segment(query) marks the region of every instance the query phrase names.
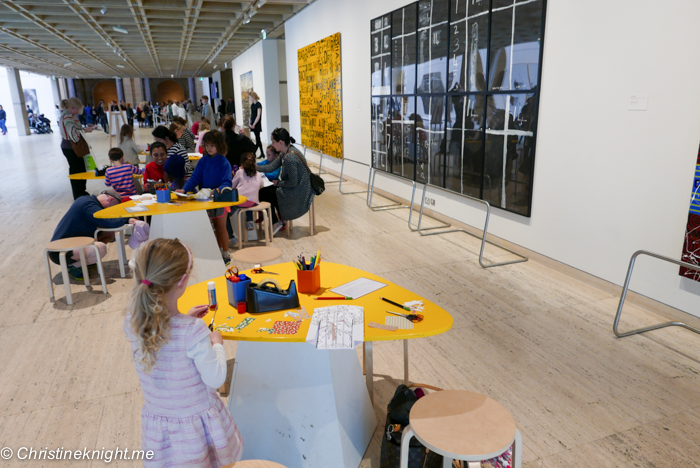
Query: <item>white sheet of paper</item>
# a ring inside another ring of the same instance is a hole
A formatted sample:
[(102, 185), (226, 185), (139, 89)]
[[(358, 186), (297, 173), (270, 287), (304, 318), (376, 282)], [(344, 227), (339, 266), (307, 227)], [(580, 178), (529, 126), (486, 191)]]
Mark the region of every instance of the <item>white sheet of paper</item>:
[(387, 286), (386, 284), (365, 278), (360, 278), (332, 289), (330, 291), (341, 296), (351, 297), (356, 299)]
[(324, 307), (315, 309), (312, 317), (306, 339), (310, 344), (315, 344), (317, 349), (351, 349), (364, 341), (364, 309), (359, 306), (340, 305)]
[(274, 185), (263, 173), (262, 177), (263, 187), (266, 187)]
[(130, 213), (140, 212), (151, 211), (146, 207), (141, 204), (137, 205), (133, 206), (135, 207), (129, 207), (125, 208), (126, 211)]

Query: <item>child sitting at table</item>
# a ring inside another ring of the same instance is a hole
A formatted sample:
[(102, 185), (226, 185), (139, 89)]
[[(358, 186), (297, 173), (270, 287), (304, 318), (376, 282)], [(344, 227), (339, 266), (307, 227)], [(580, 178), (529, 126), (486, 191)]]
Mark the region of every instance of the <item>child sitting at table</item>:
[(202, 121), (199, 126), (199, 130), (197, 142), (195, 149), (195, 151), (201, 153), (199, 154), (204, 154), (203, 139), (204, 135), (209, 131), (210, 127), (209, 123), (206, 121)]
[[(203, 142), (206, 155), (201, 158), (191, 176), (187, 181), (182, 189), (176, 191), (182, 193), (195, 192), (197, 187), (213, 189), (219, 192), (226, 187), (231, 188), (232, 182), (232, 168), (225, 156), (227, 149), (223, 134), (217, 130), (211, 130), (204, 135)], [(228, 233), (226, 227), (226, 220), (230, 207), (207, 210), (209, 216), (213, 226), (222, 257), (225, 263), (230, 262)]]
[(133, 175), (138, 174), (143, 174), (143, 171), (136, 166), (125, 162), (123, 151), (119, 148), (111, 148), (108, 153), (112, 166), (107, 168), (105, 174), (105, 184), (114, 188), (122, 198), (137, 195), (137, 191), (133, 179)]
[[(255, 160), (255, 155), (249, 152), (241, 155), (242, 165), (235, 174), (232, 181), (232, 188), (237, 189), (240, 196), (245, 196), (247, 201), (232, 208), (231, 216), (236, 216), (236, 213), (239, 208), (245, 208), (255, 206), (259, 204), (259, 190), (263, 185), (262, 173), (257, 172)], [(252, 231), (254, 228), (252, 221), (253, 217), (251, 212), (247, 212), (246, 215), (248, 223), (247, 229)], [(229, 244), (230, 247), (234, 246), (237, 242), (232, 232), (232, 228), (229, 221), (226, 226), (229, 231), (229, 236), (234, 238)]]
[(153, 159), (154, 160), (147, 164), (144, 170), (144, 191), (150, 192), (153, 187), (153, 183), (165, 181), (166, 178), (164, 170), (164, 165), (167, 159), (167, 148), (163, 143), (155, 142), (150, 145), (150, 154)]
[[(265, 165), (273, 162), (279, 155), (276, 149), (270, 144), (266, 149), (265, 156), (267, 158), (257, 163), (257, 165)], [(270, 181), (276, 186), (281, 171), (281, 167), (280, 167), (274, 171), (265, 174)]]
[(169, 185), (171, 191), (183, 188), (186, 181), (186, 168), (185, 170), (186, 162), (179, 154), (174, 154), (168, 157), (163, 167), (165, 175), (165, 180)]
[(222, 336), (219, 332), (209, 330), (202, 319), (208, 312), (208, 304), (194, 306), (185, 314), (179, 313), (178, 300), (185, 292), (193, 263), (191, 250), (176, 239), (160, 238), (143, 243), (134, 253), (133, 266), (133, 282), (129, 306), (122, 326), (131, 346), (131, 354), (141, 386), (145, 402), (141, 413), (142, 425), (142, 449), (155, 455), (150, 463), (154, 466), (216, 467), (239, 461), (242, 455), (243, 443), (238, 428), (215, 390), (224, 383), (227, 375), (227, 365)]

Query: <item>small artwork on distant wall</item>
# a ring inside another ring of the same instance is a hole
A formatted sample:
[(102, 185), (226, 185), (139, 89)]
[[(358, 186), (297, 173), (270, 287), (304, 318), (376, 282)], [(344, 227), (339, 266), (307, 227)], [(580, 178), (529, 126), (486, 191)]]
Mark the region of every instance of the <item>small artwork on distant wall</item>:
[(24, 94), (25, 102), (34, 113), (40, 114), (37, 96), (35, 89), (24, 89)]
[(335, 158), (342, 159), (343, 155), (342, 97), (341, 74), (341, 60), (340, 33), (336, 33), (298, 50), (298, 62), (301, 129), (302, 144)]
[[(685, 235), (681, 261), (695, 265), (700, 265), (700, 147), (699, 149), (696, 164), (692, 195), (690, 202), (690, 207)], [(679, 274), (692, 279), (696, 281), (700, 281), (700, 271), (681, 267)]]
[(253, 90), (253, 74), (252, 70), (248, 72), (241, 75), (241, 90), (242, 98), (243, 118), (240, 122), (246, 123), (250, 122), (250, 103), (248, 97), (249, 93)]

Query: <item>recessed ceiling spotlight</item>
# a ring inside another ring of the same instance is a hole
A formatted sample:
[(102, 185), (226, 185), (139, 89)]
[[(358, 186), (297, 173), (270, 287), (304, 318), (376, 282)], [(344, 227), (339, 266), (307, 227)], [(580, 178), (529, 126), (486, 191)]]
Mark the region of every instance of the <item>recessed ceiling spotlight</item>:
[(72, 65), (72, 62), (67, 62), (62, 66), (67, 67)]
[(107, 12), (107, 7), (104, 5), (102, 5), (100, 11), (102, 15), (105, 15)]
[(116, 67), (119, 68), (124, 68), (124, 65), (120, 64), (117, 64)]
[(124, 34), (129, 34), (128, 30), (127, 30), (119, 25), (117, 26), (113, 26), (113, 28), (112, 29), (117, 32)]

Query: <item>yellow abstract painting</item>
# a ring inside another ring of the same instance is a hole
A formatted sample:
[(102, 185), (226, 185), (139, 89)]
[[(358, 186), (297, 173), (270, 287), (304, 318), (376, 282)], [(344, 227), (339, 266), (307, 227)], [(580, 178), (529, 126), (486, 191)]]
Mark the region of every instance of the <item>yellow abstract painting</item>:
[(300, 97), (301, 136), (303, 145), (339, 159), (343, 159), (342, 105), (340, 32), (298, 50), (299, 89)]

